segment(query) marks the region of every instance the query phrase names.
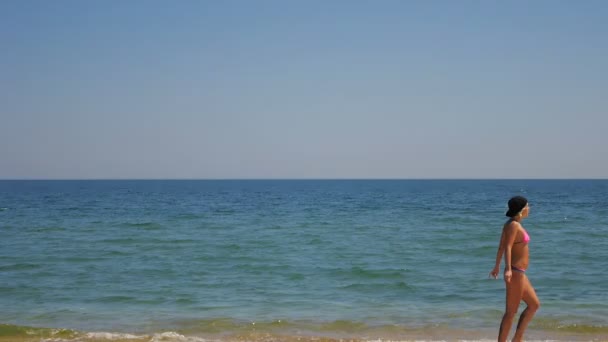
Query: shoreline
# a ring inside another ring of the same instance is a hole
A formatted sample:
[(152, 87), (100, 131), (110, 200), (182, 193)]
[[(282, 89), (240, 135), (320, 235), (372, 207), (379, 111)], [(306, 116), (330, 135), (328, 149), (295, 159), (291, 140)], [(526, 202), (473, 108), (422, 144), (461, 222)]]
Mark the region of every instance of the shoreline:
[[(104, 341), (123, 342), (271, 342), (283, 341), (288, 342), (362, 342), (457, 341), (495, 341), (496, 330), (485, 328), (474, 330), (435, 326), (401, 329), (395, 332), (385, 328), (371, 328), (360, 331), (309, 331), (293, 328), (287, 328), (253, 327), (236, 331), (225, 330), (214, 332), (204, 332), (193, 329), (182, 330), (178, 329), (152, 332), (138, 332), (82, 331), (69, 329), (12, 325), (0, 323), (0, 342), (100, 342)], [(596, 327), (594, 331), (583, 332), (529, 328), (526, 334), (526, 341), (608, 341), (608, 327)]]

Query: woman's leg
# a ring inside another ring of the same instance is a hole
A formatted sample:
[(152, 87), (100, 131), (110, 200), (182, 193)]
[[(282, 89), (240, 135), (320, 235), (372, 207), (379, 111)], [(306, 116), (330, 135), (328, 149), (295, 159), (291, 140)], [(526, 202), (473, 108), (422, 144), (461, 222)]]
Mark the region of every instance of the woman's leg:
[(525, 276), (523, 273), (514, 271), (509, 283), (505, 282), (506, 286), (506, 308), (501, 322), (498, 339), (499, 342), (505, 342), (507, 338), (512, 325), (513, 319), (517, 312), (523, 293), (523, 289)]
[(512, 341), (518, 342), (522, 340), (523, 336), (528, 324), (529, 323), (540, 306), (539, 300), (532, 285), (529, 280), (526, 276), (524, 276), (523, 289), (523, 293), (522, 297), (523, 301), (527, 304), (527, 308), (523, 311), (520, 317), (515, 334)]

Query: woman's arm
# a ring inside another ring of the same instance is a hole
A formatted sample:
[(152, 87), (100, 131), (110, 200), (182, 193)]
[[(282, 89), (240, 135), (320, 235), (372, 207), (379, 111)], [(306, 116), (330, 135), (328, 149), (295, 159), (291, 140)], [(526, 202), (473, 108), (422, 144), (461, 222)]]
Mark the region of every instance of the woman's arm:
[(498, 267), (500, 266), (502, 255), (503, 257), (504, 249), (504, 237), (505, 239), (504, 229), (503, 232), (502, 231), (501, 236), (497, 252), (495, 266)]
[(512, 274), (511, 267), (511, 252), (512, 248), (518, 229), (519, 222), (512, 222), (506, 226), (504, 230), (505, 238), (504, 244), (505, 254), (505, 269), (504, 276), (506, 282), (510, 282)]
[(502, 256), (503, 256), (504, 250), (504, 238), (505, 234), (504, 233), (504, 228), (500, 239), (499, 245), (497, 250), (496, 259), (495, 265), (493, 269), (490, 273), (490, 274), (495, 280), (498, 276), (498, 274)]

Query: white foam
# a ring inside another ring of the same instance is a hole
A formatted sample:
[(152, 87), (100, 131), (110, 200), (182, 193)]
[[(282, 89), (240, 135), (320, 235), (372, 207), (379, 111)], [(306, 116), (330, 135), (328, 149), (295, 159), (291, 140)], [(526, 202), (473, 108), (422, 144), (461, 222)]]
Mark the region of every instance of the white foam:
[(106, 340), (110, 341), (115, 340), (142, 340), (152, 342), (215, 342), (220, 340), (209, 340), (198, 337), (188, 337), (175, 332), (166, 332), (154, 334), (153, 336), (147, 335), (136, 335), (124, 333), (96, 332), (89, 332), (75, 339), (50, 338), (41, 340), (41, 342), (67, 342), (88, 341), (89, 339), (100, 340)]
[(97, 332), (90, 332), (85, 334), (85, 338), (98, 339), (114, 340), (123, 339), (140, 339), (148, 337), (145, 335), (137, 335), (122, 333)]
[(45, 339), (41, 340), (41, 342), (65, 342), (82, 341), (86, 341), (90, 339), (101, 340), (110, 340), (108, 341), (117, 340), (128, 340), (132, 339), (135, 340), (149, 338), (149, 335), (137, 335), (122, 333), (98, 332), (90, 332), (85, 334), (74, 339), (53, 338)]
[(149, 342), (208, 342), (212, 341), (203, 338), (197, 337), (187, 337), (178, 333), (174, 332), (165, 332), (158, 334), (154, 334)]

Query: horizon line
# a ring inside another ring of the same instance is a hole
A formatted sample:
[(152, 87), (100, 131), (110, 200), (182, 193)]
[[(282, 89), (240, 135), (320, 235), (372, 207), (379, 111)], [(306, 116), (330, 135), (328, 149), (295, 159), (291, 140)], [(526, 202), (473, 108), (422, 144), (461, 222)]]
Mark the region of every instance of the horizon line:
[(322, 177), (316, 178), (293, 178), (289, 177), (269, 178), (247, 178), (242, 178), (0, 178), (0, 181), (344, 181), (407, 181), (411, 180), (422, 181), (434, 181), (441, 180), (445, 181), (474, 180), (494, 180), (498, 181), (507, 180), (509, 181), (524, 180), (608, 180), (608, 178), (567, 178), (557, 177), (553, 178), (533, 177), (529, 178), (519, 177), (508, 178), (490, 177), (486, 178), (460, 177), (451, 178), (447, 177), (422, 177), (400, 178), (358, 178), (354, 177), (334, 178), (329, 177), (327, 178)]

